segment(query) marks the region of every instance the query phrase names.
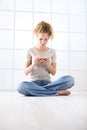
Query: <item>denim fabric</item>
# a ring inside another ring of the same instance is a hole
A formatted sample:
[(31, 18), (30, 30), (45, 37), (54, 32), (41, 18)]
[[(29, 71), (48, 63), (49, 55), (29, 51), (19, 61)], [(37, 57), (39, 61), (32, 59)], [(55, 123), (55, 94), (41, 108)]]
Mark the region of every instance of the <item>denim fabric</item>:
[(74, 84), (74, 78), (71, 76), (64, 76), (60, 78), (59, 79), (52, 82), (51, 82), (44, 80), (38, 80), (30, 82), (25, 81), (20, 83), (17, 89), (19, 93), (20, 93), (26, 96), (55, 96), (59, 95), (57, 93), (58, 90), (65, 90), (71, 88)]

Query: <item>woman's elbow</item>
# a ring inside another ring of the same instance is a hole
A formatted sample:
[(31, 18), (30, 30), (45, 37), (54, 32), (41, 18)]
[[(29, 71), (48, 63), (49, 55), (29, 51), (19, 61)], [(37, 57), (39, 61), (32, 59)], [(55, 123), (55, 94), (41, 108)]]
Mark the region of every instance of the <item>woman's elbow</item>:
[(51, 74), (54, 75), (56, 74), (56, 71), (55, 71)]
[(27, 77), (28, 73), (26, 70), (25, 71), (24, 69), (24, 73)]

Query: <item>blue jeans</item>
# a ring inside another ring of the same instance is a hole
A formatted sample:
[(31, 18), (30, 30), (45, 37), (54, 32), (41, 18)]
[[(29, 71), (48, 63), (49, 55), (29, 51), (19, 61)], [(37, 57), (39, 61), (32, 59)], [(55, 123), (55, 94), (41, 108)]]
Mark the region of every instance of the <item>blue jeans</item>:
[(38, 80), (30, 82), (25, 81), (20, 83), (17, 89), (19, 93), (20, 93), (26, 96), (55, 96), (59, 95), (57, 93), (58, 90), (65, 90), (71, 88), (74, 84), (74, 78), (71, 76), (64, 76), (60, 78), (59, 79), (52, 82), (44, 80)]

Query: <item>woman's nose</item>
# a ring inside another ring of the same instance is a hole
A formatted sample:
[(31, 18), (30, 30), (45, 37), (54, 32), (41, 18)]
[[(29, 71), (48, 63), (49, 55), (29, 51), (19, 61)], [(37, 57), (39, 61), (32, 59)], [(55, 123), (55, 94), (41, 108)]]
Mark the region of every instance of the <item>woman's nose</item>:
[(45, 43), (45, 40), (42, 40), (42, 43)]

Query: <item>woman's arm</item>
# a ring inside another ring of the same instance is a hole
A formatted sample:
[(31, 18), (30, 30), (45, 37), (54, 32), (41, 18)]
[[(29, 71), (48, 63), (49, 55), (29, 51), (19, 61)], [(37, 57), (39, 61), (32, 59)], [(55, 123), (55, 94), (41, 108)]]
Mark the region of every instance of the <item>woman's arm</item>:
[(56, 63), (52, 64), (49, 64), (47, 67), (48, 71), (53, 75), (57, 74), (56, 73)]
[(24, 71), (25, 75), (28, 75), (32, 70), (34, 66), (34, 64), (29, 63), (31, 62), (27, 62), (25, 63), (25, 67)]
[(57, 74), (56, 73), (56, 63), (52, 63), (54, 64), (48, 64), (47, 67), (48, 71), (53, 75)]
[(34, 61), (32, 62), (34, 63), (28, 62), (25, 63), (25, 67), (24, 71), (25, 75), (28, 75), (33, 69), (35, 65), (39, 63), (40, 59), (40, 57), (39, 56), (35, 57)]

